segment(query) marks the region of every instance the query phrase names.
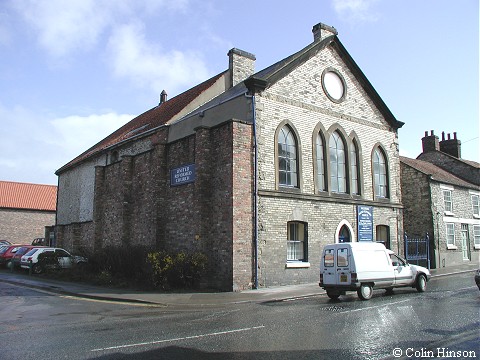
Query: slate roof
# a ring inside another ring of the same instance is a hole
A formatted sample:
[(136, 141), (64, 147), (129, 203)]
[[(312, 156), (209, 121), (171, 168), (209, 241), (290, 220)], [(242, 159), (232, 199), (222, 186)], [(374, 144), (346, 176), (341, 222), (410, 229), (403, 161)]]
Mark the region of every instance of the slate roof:
[(0, 181), (0, 208), (35, 210), (50, 211), (56, 211), (57, 190), (57, 186), (15, 182), (5, 181)]
[(405, 164), (430, 177), (432, 180), (452, 185), (455, 185), (467, 188), (480, 190), (480, 187), (476, 186), (476, 185), (466, 181), (443, 169), (429, 162), (421, 160), (408, 158), (409, 157), (400, 156), (400, 161)]
[(215, 83), (225, 72), (224, 71), (188, 90), (145, 112), (133, 119), (117, 130), (90, 148), (56, 171), (57, 175), (64, 170), (109, 147), (158, 127), (165, 124), (202, 93)]

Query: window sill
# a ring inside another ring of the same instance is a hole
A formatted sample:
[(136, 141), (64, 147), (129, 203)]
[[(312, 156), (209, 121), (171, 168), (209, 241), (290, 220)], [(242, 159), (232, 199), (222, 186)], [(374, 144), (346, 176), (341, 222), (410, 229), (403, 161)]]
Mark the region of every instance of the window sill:
[(310, 263), (308, 262), (302, 262), (298, 261), (300, 262), (287, 262), (285, 266), (287, 268), (308, 268), (310, 267)]
[(447, 250), (456, 250), (458, 249), (457, 246), (453, 245), (448, 245), (447, 243)]
[(451, 217), (455, 216), (453, 212), (447, 211), (445, 211), (444, 214), (446, 216), (453, 216)]
[(475, 244), (474, 247), (475, 250), (480, 250), (480, 245)]
[(478, 219), (480, 219), (480, 215), (474, 214), (473, 213), (473, 218)]

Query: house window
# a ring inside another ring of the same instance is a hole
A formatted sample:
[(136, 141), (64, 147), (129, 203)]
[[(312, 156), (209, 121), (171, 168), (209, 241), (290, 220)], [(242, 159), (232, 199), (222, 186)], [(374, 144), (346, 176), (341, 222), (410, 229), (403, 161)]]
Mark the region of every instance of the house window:
[(319, 191), (327, 191), (326, 183), (327, 184), (326, 180), (325, 151), (325, 144), (323, 136), (320, 132), (319, 134), (318, 132), (316, 140), (316, 150), (317, 172), (317, 185)]
[(350, 153), (351, 175), (351, 193), (355, 195), (359, 195), (359, 178), (358, 157), (358, 152), (357, 145), (355, 141), (353, 141), (350, 148)]
[(473, 214), (475, 217), (479, 217), (480, 215), (480, 196), (475, 194), (471, 196), (472, 204)]
[(452, 192), (451, 190), (450, 190), (443, 190), (444, 203), (445, 211), (451, 213), (453, 212)]
[(346, 193), (347, 189), (346, 157), (344, 143), (341, 137), (337, 131), (334, 131), (330, 137), (329, 144), (329, 148), (331, 180), (331, 191), (337, 193)]
[(374, 173), (375, 195), (378, 198), (389, 198), (388, 185), (388, 175), (387, 168), (386, 157), (382, 150), (378, 147), (374, 150), (373, 157), (373, 162), (374, 168), (373, 175)]
[(287, 187), (298, 187), (298, 169), (297, 146), (297, 142), (294, 134), (292, 130), (289, 126), (284, 126), (280, 131), (278, 135), (278, 165), (279, 185)]
[(480, 249), (480, 225), (475, 225), (473, 226), (474, 240), (474, 248), (476, 249)]
[(388, 250), (390, 247), (389, 227), (384, 225), (378, 225), (376, 228), (376, 242), (383, 243)]
[(287, 227), (287, 261), (298, 261), (303, 262), (307, 261), (307, 256), (306, 252), (307, 248), (306, 244), (307, 236), (307, 227), (305, 223), (301, 222), (288, 222)]
[(446, 226), (446, 232), (447, 248), (456, 248), (455, 243), (455, 228), (454, 223), (447, 223)]

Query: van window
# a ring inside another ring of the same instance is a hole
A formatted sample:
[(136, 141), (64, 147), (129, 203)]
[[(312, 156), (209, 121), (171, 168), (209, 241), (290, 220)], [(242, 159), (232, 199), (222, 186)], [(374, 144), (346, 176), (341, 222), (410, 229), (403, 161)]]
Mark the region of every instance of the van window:
[(340, 267), (344, 267), (348, 266), (348, 249), (344, 248), (341, 248), (337, 250), (337, 266)]
[(332, 249), (327, 249), (325, 250), (324, 261), (324, 266), (327, 267), (333, 267), (334, 265), (334, 250)]

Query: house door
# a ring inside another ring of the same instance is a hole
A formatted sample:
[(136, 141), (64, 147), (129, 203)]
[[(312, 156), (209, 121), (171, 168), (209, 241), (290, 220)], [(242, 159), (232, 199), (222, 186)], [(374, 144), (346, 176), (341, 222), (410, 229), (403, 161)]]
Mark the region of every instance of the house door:
[(469, 239), (468, 224), (461, 224), (461, 234), (462, 248), (463, 260), (470, 260), (469, 255)]

